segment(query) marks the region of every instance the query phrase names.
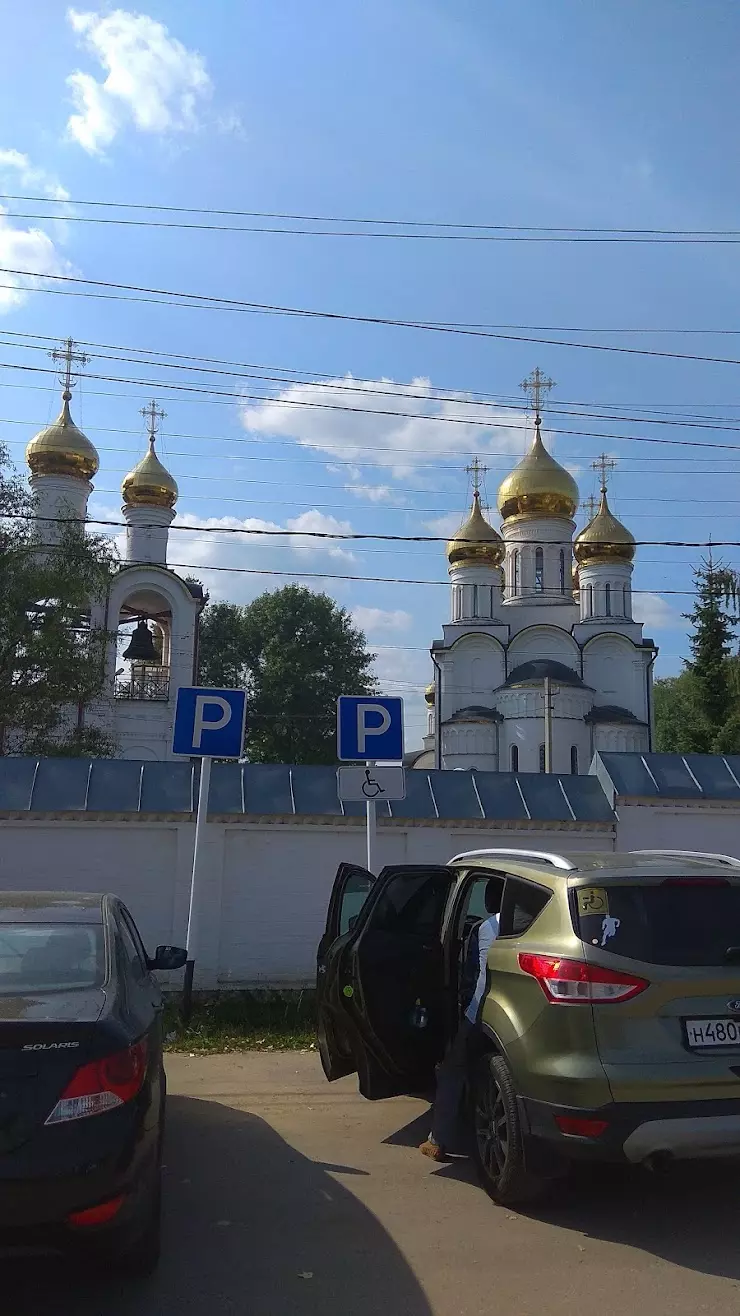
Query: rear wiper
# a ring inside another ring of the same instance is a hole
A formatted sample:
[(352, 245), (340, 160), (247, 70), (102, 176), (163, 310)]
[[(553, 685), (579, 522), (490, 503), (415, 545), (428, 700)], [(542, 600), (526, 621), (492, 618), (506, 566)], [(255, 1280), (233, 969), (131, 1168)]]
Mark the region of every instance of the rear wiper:
[(740, 946), (729, 946), (724, 953), (724, 961), (727, 963), (740, 963)]

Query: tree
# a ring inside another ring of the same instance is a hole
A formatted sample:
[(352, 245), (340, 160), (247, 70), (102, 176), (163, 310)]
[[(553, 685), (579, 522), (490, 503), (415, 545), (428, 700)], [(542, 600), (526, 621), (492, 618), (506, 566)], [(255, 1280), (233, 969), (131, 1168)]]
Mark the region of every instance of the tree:
[(84, 726), (84, 707), (102, 691), (107, 633), (90, 629), (90, 601), (105, 596), (117, 560), (111, 543), (102, 536), (87, 536), (74, 524), (63, 527), (57, 545), (39, 548), (33, 520), (33, 501), (22, 482), (9, 471), (7, 453), (0, 447), (0, 736), (0, 754), (111, 754), (114, 748), (100, 729)]
[(318, 594), (300, 586), (292, 585), (264, 594), (243, 608), (228, 604), (211, 605), (203, 615), (200, 638), (200, 680), (218, 686), (243, 685), (248, 691), (248, 756), (253, 762), (336, 763), (336, 699), (341, 693), (372, 694), (377, 688), (370, 670), (374, 655), (367, 653), (365, 635), (353, 625), (348, 613), (325, 594)]
[(695, 572), (696, 594), (694, 606), (687, 618), (692, 624), (690, 643), (692, 658), (684, 661), (684, 670), (679, 676), (655, 682), (656, 748), (669, 752), (727, 753), (740, 751), (740, 659), (732, 653), (734, 629), (737, 624), (738, 577), (735, 572), (709, 557)]

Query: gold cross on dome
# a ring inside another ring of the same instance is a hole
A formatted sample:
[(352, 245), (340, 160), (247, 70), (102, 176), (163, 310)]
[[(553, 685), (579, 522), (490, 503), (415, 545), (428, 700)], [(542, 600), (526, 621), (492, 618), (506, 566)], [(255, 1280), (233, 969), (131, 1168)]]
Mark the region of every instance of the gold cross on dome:
[(533, 370), (529, 376), (522, 381), (521, 386), (529, 398), (537, 418), (540, 417), (542, 397), (555, 386), (554, 381), (543, 374), (538, 367)]
[(581, 507), (587, 514), (589, 522), (594, 518), (598, 509), (598, 501), (593, 495), (583, 500)]
[(606, 453), (602, 452), (596, 460), (591, 463), (592, 469), (600, 473), (601, 480), (600, 485), (602, 494), (606, 493), (609, 474), (616, 469), (617, 463), (614, 459), (609, 457)]
[(90, 359), (84, 352), (76, 351), (76, 345), (70, 336), (64, 343), (63, 348), (55, 348), (48, 354), (51, 359), (62, 367), (59, 373), (59, 379), (63, 386), (65, 397), (69, 400), (72, 388), (76, 382), (78, 372), (73, 371), (76, 364), (83, 369)]
[(153, 446), (157, 435), (159, 424), (167, 415), (162, 408), (157, 407), (156, 401), (153, 399), (149, 405), (141, 409), (141, 413), (147, 423), (148, 436), (150, 444)]
[(464, 468), (466, 474), (470, 475), (472, 480), (474, 493), (479, 495), (483, 478), (489, 471), (488, 467), (480, 463), (479, 459), (476, 454), (471, 463)]

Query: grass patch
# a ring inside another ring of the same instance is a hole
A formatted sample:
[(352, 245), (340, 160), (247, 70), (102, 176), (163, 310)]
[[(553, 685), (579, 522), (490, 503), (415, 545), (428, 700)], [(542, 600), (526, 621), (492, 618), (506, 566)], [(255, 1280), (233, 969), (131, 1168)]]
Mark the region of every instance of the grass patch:
[(177, 996), (166, 1002), (164, 1026), (167, 1050), (198, 1054), (254, 1051), (315, 1050), (315, 992), (311, 990), (258, 990), (194, 994), (192, 1018), (186, 1028), (180, 1017), (180, 1000)]

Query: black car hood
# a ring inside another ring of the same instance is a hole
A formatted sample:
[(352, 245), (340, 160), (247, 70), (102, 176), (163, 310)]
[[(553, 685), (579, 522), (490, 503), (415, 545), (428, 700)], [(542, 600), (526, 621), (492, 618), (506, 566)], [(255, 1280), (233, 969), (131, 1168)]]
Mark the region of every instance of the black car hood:
[(6, 996), (0, 995), (0, 1038), (4, 1024), (21, 1023), (64, 1023), (95, 1024), (100, 1017), (106, 1004), (106, 994), (103, 987), (65, 991)]

